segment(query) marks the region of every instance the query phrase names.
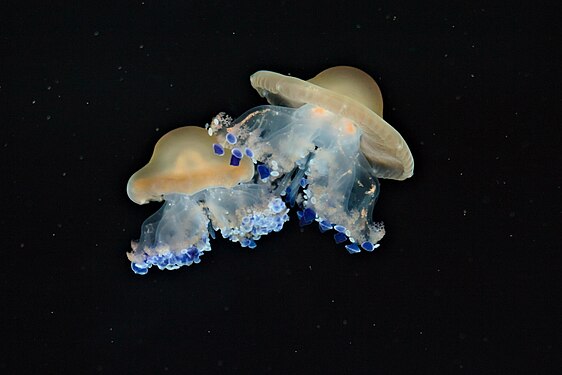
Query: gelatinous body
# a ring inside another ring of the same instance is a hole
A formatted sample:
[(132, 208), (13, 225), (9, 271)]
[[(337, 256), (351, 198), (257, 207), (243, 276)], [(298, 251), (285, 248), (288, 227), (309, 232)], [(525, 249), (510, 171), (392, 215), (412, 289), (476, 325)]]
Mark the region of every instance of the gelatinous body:
[(143, 223), (140, 240), (132, 244), (133, 251), (128, 254), (134, 272), (144, 274), (153, 265), (163, 269), (172, 269), (198, 262), (205, 251), (210, 250), (210, 240), (218, 232), (225, 238), (252, 249), (261, 236), (281, 230), (288, 217), (289, 208), (295, 208), (301, 227), (316, 222), (321, 232), (331, 231), (336, 243), (342, 243), (349, 253), (374, 250), (384, 234), (384, 227), (372, 221), (372, 211), (379, 194), (378, 177), (401, 179), (409, 177), (413, 170), (413, 159), (402, 137), (382, 119), (382, 99), (376, 83), (365, 73), (353, 68), (339, 67), (324, 72), (308, 82), (268, 72), (259, 72), (252, 76), (252, 85), (271, 102), (288, 106), (269, 105), (253, 108), (234, 121), (221, 113), (204, 129), (188, 127), (170, 132), (159, 141), (149, 164), (133, 175), (128, 185), (128, 195), (137, 203), (165, 199), (163, 207)]

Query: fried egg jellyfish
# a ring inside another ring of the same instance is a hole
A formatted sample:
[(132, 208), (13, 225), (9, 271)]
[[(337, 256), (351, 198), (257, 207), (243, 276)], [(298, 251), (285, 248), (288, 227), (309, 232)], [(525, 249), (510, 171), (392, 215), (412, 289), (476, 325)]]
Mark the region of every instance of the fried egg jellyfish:
[(336, 243), (344, 243), (349, 253), (374, 250), (385, 233), (383, 225), (372, 222), (372, 211), (379, 194), (378, 178), (403, 180), (413, 175), (413, 159), (407, 145), (398, 132), (382, 119), (382, 98), (379, 87), (371, 77), (359, 69), (343, 66), (327, 69), (308, 81), (261, 70), (250, 77), (251, 85), (272, 104), (253, 108), (234, 121), (223, 113), (216, 116), (206, 128), (184, 127), (166, 134), (157, 144), (150, 162), (130, 178), (127, 187), (128, 196), (140, 205), (151, 200), (166, 200), (161, 209), (143, 223), (140, 241), (132, 243), (132, 251), (128, 255), (133, 271), (144, 275), (153, 264), (162, 269), (173, 269), (199, 262), (202, 254), (210, 249), (210, 240), (218, 231), (225, 238), (252, 249), (263, 235), (280, 231), (288, 219), (289, 207), (296, 207), (301, 227), (317, 222), (321, 232), (332, 231)]

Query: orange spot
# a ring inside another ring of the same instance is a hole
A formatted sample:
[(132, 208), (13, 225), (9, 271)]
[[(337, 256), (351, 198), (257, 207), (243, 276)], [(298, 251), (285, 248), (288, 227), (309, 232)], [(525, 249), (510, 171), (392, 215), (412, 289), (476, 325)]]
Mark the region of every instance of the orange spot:
[(350, 134), (354, 134), (356, 130), (355, 125), (350, 121), (346, 121), (345, 126), (344, 124), (344, 129), (346, 133)]
[(316, 107), (312, 109), (313, 114), (317, 116), (321, 116), (325, 114), (326, 110), (324, 108), (320, 107)]

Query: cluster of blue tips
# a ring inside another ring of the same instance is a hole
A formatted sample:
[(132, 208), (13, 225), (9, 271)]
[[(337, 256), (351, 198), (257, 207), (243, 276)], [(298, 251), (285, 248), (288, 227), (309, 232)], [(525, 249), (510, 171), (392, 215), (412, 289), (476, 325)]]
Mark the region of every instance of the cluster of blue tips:
[[(334, 225), (326, 220), (319, 220), (319, 230), (323, 233), (332, 229), (336, 231), (333, 237), (337, 245), (345, 242), (348, 240), (348, 232), (347, 228), (341, 225)], [(378, 247), (369, 241), (365, 241), (359, 245), (355, 242), (345, 245), (346, 250), (351, 254), (357, 253), (361, 251), (361, 248), (366, 251), (371, 252)], [(315, 219), (315, 214), (313, 210), (308, 208), (303, 211), (298, 211), (297, 213), (301, 226), (310, 224)]]
[(161, 255), (148, 256), (143, 263), (131, 263), (131, 268), (136, 274), (145, 275), (150, 267), (155, 266), (162, 270), (166, 269), (173, 270), (185, 265), (189, 266), (189, 265), (200, 262), (200, 257), (204, 252), (194, 246), (183, 250), (179, 254), (169, 253)]
[[(248, 148), (244, 148), (244, 153), (238, 148), (233, 148), (231, 151), (230, 166), (239, 166), (241, 160), (245, 155), (250, 158), (254, 158), (254, 154), (252, 150)], [(225, 154), (225, 150), (223, 146), (219, 144), (215, 143), (212, 147), (213, 147), (213, 151), (215, 155), (222, 156)], [(227, 133), (226, 138), (227, 143), (232, 145), (236, 144), (238, 140), (236, 136), (231, 133)]]
[(259, 239), (261, 236), (266, 235), (272, 232), (277, 232), (282, 229), (284, 222), (288, 221), (287, 208), (282, 199), (278, 198), (274, 198), (269, 202), (267, 211), (258, 213), (254, 213), (243, 218), (238, 228), (233, 228), (226, 233), (223, 230), (223, 236), (226, 235), (230, 240), (239, 241), (242, 247), (247, 247), (252, 248), (256, 247), (255, 241)]

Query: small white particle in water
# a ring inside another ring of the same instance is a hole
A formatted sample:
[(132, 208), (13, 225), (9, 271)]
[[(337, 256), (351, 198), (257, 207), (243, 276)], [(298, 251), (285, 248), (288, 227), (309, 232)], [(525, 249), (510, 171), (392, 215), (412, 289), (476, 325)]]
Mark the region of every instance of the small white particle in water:
[(36, 100), (32, 100), (32, 104), (36, 104)]
[(66, 172), (63, 172), (62, 175), (64, 178), (66, 176)]
[(100, 35), (99, 31), (96, 31), (92, 34), (95, 36), (99, 36)]
[(52, 86), (47, 86), (47, 90), (51, 90), (52, 88)]
[(52, 118), (51, 115), (47, 115), (46, 118), (46, 120), (50, 120)]
[(141, 44), (140, 46), (139, 44), (139, 49), (143, 49), (144, 47), (145, 46)]

